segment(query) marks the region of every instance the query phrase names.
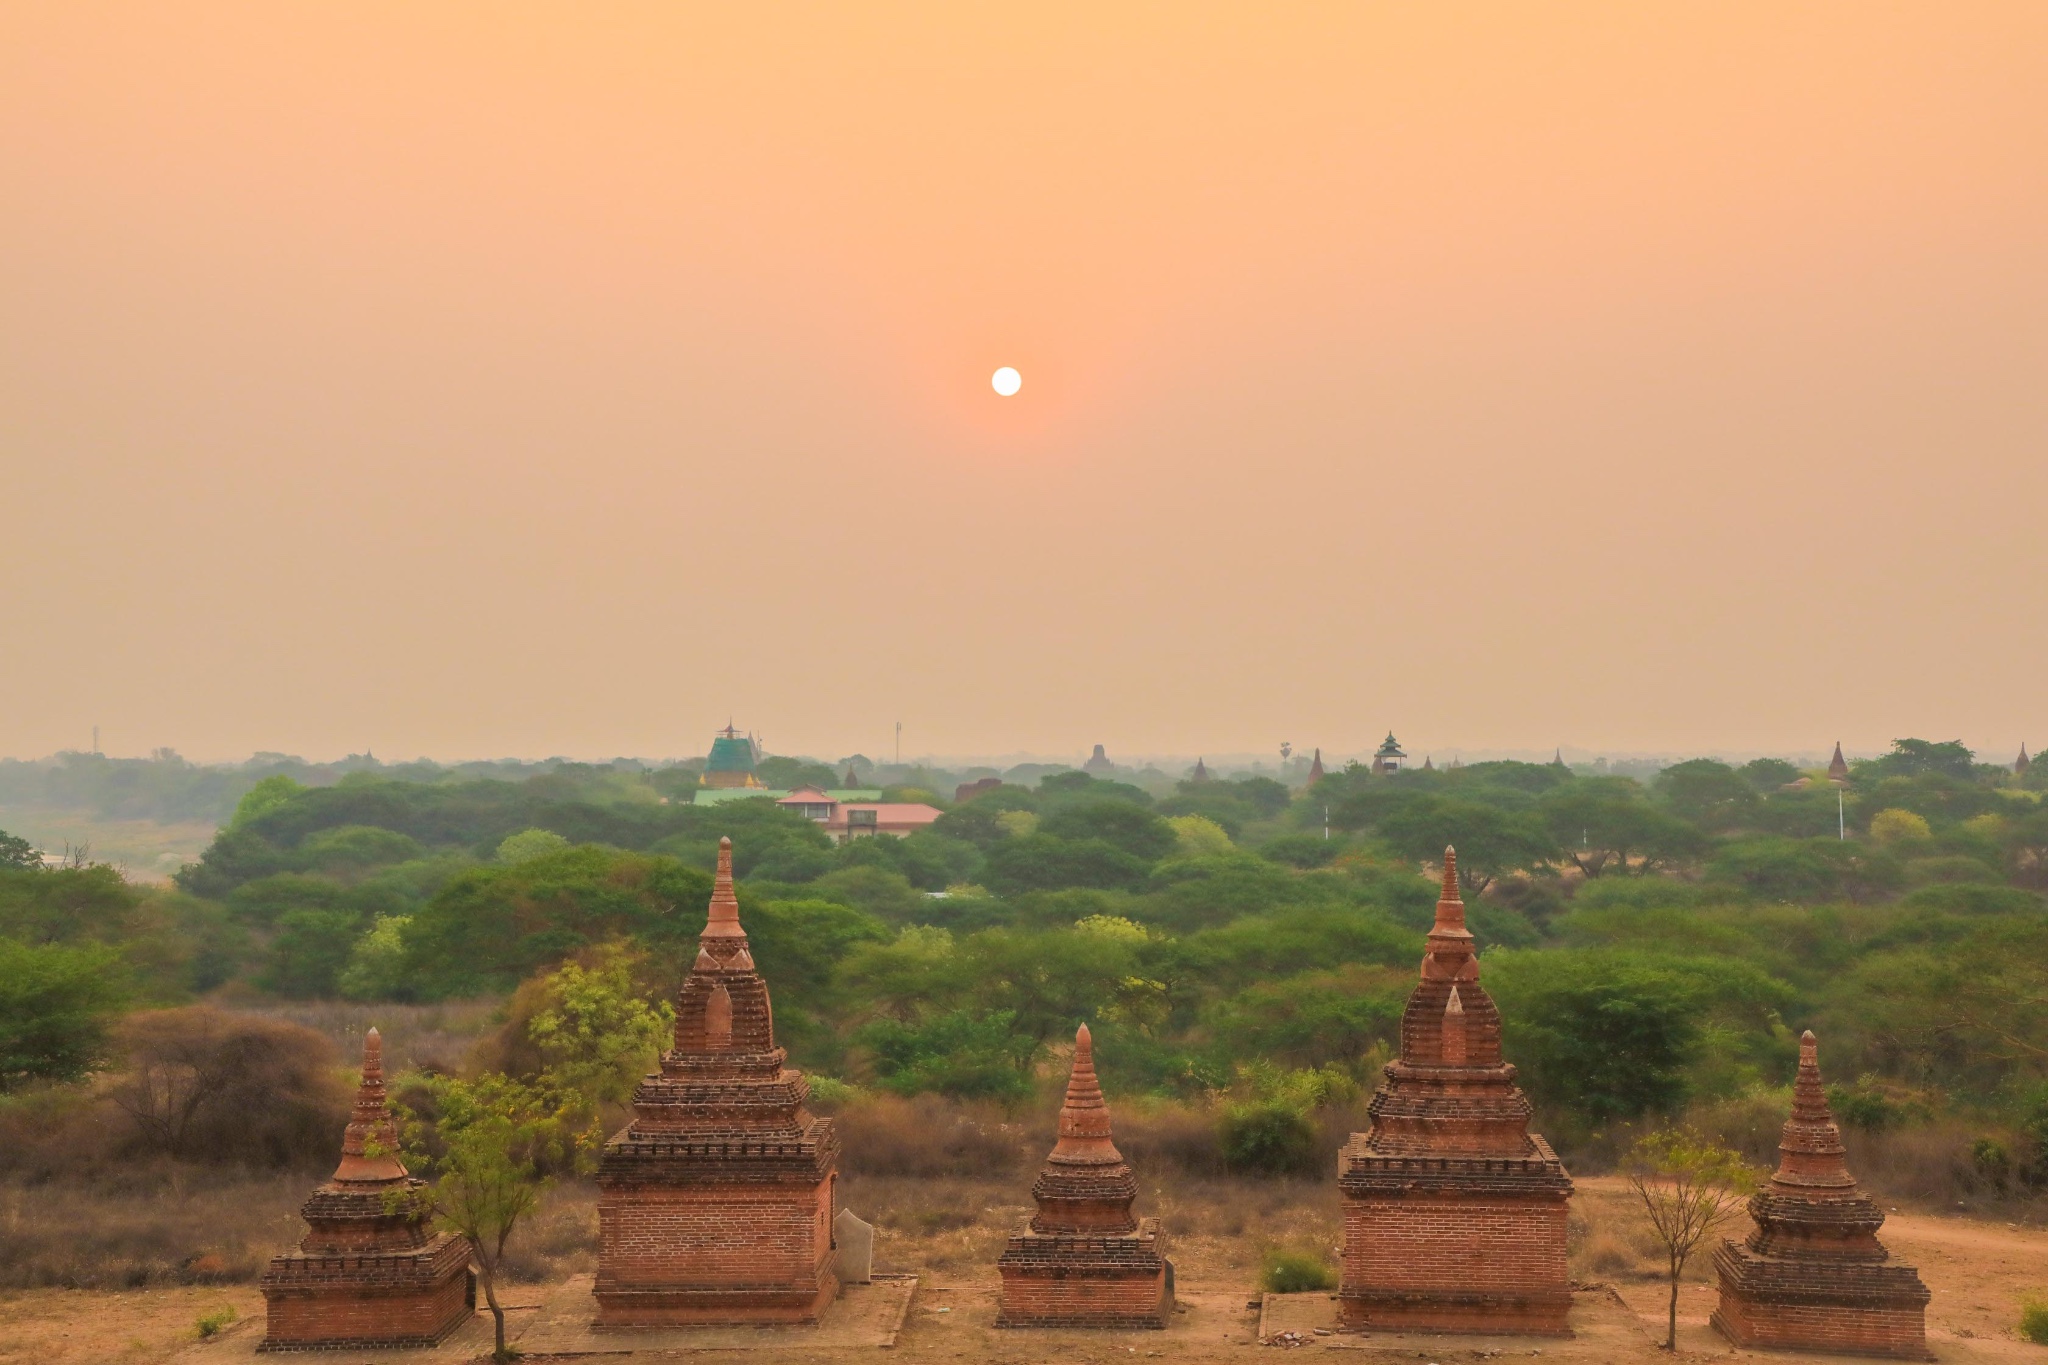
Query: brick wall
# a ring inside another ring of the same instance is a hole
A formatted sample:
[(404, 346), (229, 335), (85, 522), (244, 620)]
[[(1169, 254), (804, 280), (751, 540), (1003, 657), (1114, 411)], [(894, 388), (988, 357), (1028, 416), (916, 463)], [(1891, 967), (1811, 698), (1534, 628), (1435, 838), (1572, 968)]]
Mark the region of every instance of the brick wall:
[(1804, 1350), (1913, 1359), (1934, 1359), (1925, 1339), (1923, 1312), (1916, 1308), (1888, 1308), (1810, 1304), (1778, 1304), (1747, 1301), (1724, 1291), (1712, 1320), (1715, 1327), (1738, 1345), (1755, 1348)]
[(377, 1289), (337, 1277), (327, 1282), (265, 1287), (267, 1318), (263, 1351), (435, 1344), (470, 1318), (466, 1246), (464, 1253), (434, 1279), (407, 1289)]
[(1352, 1197), (1345, 1200), (1342, 1314), (1347, 1322), (1453, 1331), (1516, 1332), (1563, 1332), (1570, 1302), (1566, 1254), (1567, 1206), (1562, 1196), (1519, 1199), (1504, 1195), (1413, 1194), (1406, 1196)]
[(832, 1181), (810, 1185), (778, 1183), (606, 1188), (600, 1196), (601, 1267), (596, 1287), (600, 1326), (709, 1321), (798, 1319), (814, 1315), (838, 1288), (831, 1274)]

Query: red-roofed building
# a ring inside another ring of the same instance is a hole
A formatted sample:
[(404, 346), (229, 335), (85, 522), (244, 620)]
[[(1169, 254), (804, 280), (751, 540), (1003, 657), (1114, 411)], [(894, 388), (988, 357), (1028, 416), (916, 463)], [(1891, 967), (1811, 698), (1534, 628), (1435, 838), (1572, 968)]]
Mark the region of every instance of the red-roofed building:
[(840, 800), (839, 795), (805, 786), (776, 801), (779, 807), (795, 811), (824, 826), (826, 833), (837, 842), (878, 835), (902, 837), (929, 827), (943, 812), (924, 803), (854, 802)]

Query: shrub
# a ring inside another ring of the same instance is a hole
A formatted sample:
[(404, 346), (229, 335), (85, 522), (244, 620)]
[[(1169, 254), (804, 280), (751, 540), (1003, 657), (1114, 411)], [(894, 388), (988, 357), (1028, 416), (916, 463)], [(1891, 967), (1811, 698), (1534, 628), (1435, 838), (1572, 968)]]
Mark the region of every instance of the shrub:
[(1260, 1282), (1262, 1290), (1273, 1293), (1299, 1293), (1331, 1290), (1337, 1286), (1337, 1277), (1334, 1267), (1322, 1256), (1312, 1251), (1275, 1248), (1267, 1251), (1262, 1260)]
[(2025, 1340), (2038, 1345), (2048, 1346), (2048, 1298), (2030, 1297), (2022, 1302), (2018, 1331)]
[(1899, 808), (1881, 810), (1871, 818), (1869, 829), (1872, 839), (1883, 846), (1923, 843), (1932, 837), (1928, 821), (1921, 815)]
[(213, 1338), (237, 1320), (238, 1314), (232, 1306), (224, 1306), (216, 1310), (203, 1314), (197, 1319), (196, 1326), (197, 1335), (203, 1340)]
[(0, 938), (0, 1092), (29, 1080), (74, 1080), (89, 1072), (102, 1056), (109, 1017), (125, 1003), (126, 992), (116, 953), (98, 945), (71, 947), (59, 944), (31, 946)]
[(1300, 1107), (1279, 1098), (1234, 1103), (1224, 1108), (1218, 1123), (1218, 1138), (1226, 1168), (1234, 1172), (1273, 1175), (1297, 1173), (1313, 1168), (1317, 1154), (1317, 1134), (1314, 1124)]
[(325, 1036), (299, 1025), (202, 1006), (135, 1013), (122, 1022), (115, 1039), (128, 1061), (128, 1073), (110, 1095), (130, 1119), (139, 1142), (165, 1155), (221, 1163), (240, 1161), (273, 1167), (332, 1159), (336, 1135), (346, 1122), (347, 1093), (336, 1083), (336, 1050)]

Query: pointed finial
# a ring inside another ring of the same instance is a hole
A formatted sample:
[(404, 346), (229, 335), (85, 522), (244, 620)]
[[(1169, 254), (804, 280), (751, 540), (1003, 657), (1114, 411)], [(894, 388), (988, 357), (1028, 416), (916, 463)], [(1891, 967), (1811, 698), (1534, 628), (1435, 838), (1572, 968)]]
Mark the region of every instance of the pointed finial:
[(1442, 888), (1433, 926), (1427, 937), (1427, 948), (1422, 965), (1423, 980), (1469, 981), (1478, 979), (1473, 936), (1466, 927), (1463, 904), (1458, 885), (1455, 848), (1447, 845), (1444, 856)]
[(341, 1159), (331, 1179), (350, 1182), (386, 1182), (406, 1178), (407, 1170), (396, 1158), (397, 1132), (389, 1113), (382, 1066), (380, 1033), (374, 1026), (365, 1032), (361, 1079), (344, 1134)]
[(1447, 845), (1443, 858), (1441, 902), (1455, 902), (1462, 905), (1454, 846)]
[(1085, 1022), (1077, 1029), (1070, 1077), (1060, 1116), (1054, 1156), (1087, 1155), (1115, 1160), (1121, 1159), (1112, 1142), (1109, 1112), (1102, 1094), (1092, 1058), (1092, 1035)]
[(382, 1080), (381, 1047), (381, 1032), (373, 1025), (366, 1032), (364, 1037), (363, 1076), (364, 1080)]
[(706, 926), (700, 939), (744, 938), (744, 932), (740, 925), (732, 868), (732, 845), (729, 837), (721, 837), (713, 889)]

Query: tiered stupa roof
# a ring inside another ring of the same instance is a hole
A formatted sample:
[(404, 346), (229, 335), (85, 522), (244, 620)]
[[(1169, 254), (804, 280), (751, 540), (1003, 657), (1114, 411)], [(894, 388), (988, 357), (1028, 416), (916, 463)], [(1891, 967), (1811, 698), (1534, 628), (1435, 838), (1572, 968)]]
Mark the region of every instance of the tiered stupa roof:
[(1850, 771), (1839, 741), (1835, 742), (1833, 754), (1826, 770), (1827, 778), (1833, 782), (1844, 782), (1848, 779)]
[(1312, 787), (1326, 775), (1320, 753), (1320, 748), (1316, 746), (1307, 778), (1307, 785)]
[(1110, 1115), (1093, 1066), (1091, 1033), (1084, 1023), (1077, 1032), (1069, 1083), (1059, 1119), (1057, 1140), (1032, 1188), (1038, 1209), (1030, 1224), (1037, 1233), (1086, 1232), (1131, 1233), (1138, 1225), (1130, 1210), (1136, 1195), (1136, 1178), (1112, 1140)]
[(432, 1239), (424, 1212), (411, 1208), (409, 1201), (391, 1198), (392, 1190), (422, 1190), (424, 1182), (410, 1175), (397, 1156), (398, 1135), (389, 1111), (381, 1058), (381, 1034), (373, 1027), (365, 1034), (361, 1079), (344, 1134), (341, 1159), (332, 1176), (311, 1195), (300, 1211), (310, 1228), (300, 1247), (309, 1253), (418, 1248)]
[(1721, 1292), (1712, 1322), (1738, 1345), (1929, 1359), (1923, 1313), (1930, 1296), (1913, 1267), (1893, 1261), (1877, 1236), (1885, 1215), (1848, 1172), (1840, 1130), (1828, 1107), (1818, 1064), (1815, 1034), (1802, 1034), (1792, 1113), (1781, 1133), (1779, 1166), (1768, 1184), (1748, 1201), (1754, 1230), (1743, 1245), (1726, 1240), (1714, 1258)]
[(1373, 1123), (1362, 1144), (1365, 1152), (1382, 1156), (1469, 1155), (1557, 1160), (1527, 1129), (1532, 1106), (1514, 1082), (1515, 1068), (1501, 1060), (1499, 1011), (1481, 986), (1473, 936), (1466, 926), (1454, 848), (1445, 849), (1441, 893), (1416, 989), (1404, 1009), (1399, 1059), (1386, 1068), (1386, 1080), (1368, 1106)]
[(788, 1160), (809, 1164), (821, 1158), (818, 1121), (805, 1109), (810, 1087), (800, 1072), (785, 1067), (786, 1051), (776, 1045), (768, 987), (757, 972), (740, 918), (733, 880), (730, 838), (721, 838), (713, 891), (697, 957), (678, 995), (673, 1048), (661, 1057), (660, 1071), (645, 1078), (633, 1094), (634, 1121), (607, 1153), (608, 1167), (633, 1156), (639, 1148), (668, 1148), (679, 1142), (715, 1146), (729, 1142), (763, 1144)]

